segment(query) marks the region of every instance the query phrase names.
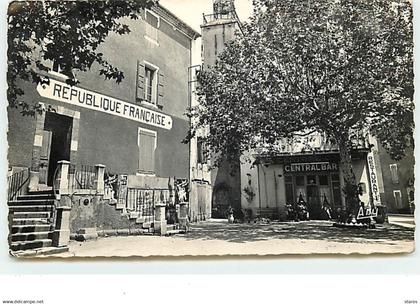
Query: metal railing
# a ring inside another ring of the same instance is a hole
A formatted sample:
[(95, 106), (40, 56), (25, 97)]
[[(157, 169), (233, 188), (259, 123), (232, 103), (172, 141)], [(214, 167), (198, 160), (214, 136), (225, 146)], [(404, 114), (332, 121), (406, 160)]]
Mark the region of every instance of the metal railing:
[(8, 201), (16, 199), (19, 195), (22, 195), (25, 190), (25, 186), (29, 181), (29, 168), (27, 168), (23, 170), (15, 173), (8, 177), (7, 181), (8, 183)]
[(203, 14), (203, 21), (204, 25), (208, 23), (213, 22), (219, 20), (239, 20), (236, 11), (226, 11), (228, 12), (213, 14)]
[(57, 168), (55, 170), (53, 177), (53, 183), (52, 187), (53, 193), (58, 200), (59, 197), (59, 182), (58, 178), (60, 173), (61, 173), (61, 166), (57, 166)]
[(138, 212), (140, 218), (142, 218), (146, 221), (154, 221), (155, 207), (158, 204), (168, 204), (170, 200), (170, 189), (155, 189), (133, 188), (128, 188), (126, 196), (126, 207), (127, 211)]
[(77, 166), (73, 164), (70, 164), (68, 173), (69, 189), (77, 190), (78, 189), (95, 189), (96, 175), (95, 166), (87, 165), (83, 165)]

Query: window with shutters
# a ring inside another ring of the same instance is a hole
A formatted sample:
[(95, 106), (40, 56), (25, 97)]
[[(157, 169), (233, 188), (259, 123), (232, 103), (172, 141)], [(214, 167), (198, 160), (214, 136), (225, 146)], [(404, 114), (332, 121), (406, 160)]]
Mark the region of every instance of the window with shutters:
[(399, 182), (398, 169), (398, 165), (396, 164), (390, 164), (389, 168), (390, 166), (391, 177), (393, 184), (398, 184)]
[(157, 145), (157, 132), (141, 128), (139, 128), (138, 135), (139, 159), (138, 169), (138, 173), (143, 174), (155, 174), (155, 152)]
[(149, 68), (150, 67), (145, 67), (145, 85), (144, 89), (145, 93), (145, 101), (151, 103), (155, 104), (154, 95), (154, 85), (155, 71)]
[(401, 208), (402, 206), (402, 195), (400, 190), (394, 190), (393, 192), (395, 205), (397, 208)]
[(163, 108), (164, 98), (164, 85), (165, 77), (163, 71), (156, 66), (152, 64), (145, 61), (138, 61), (138, 68), (137, 75), (138, 73), (137, 84), (137, 100), (142, 101), (148, 104), (155, 105), (161, 109)]

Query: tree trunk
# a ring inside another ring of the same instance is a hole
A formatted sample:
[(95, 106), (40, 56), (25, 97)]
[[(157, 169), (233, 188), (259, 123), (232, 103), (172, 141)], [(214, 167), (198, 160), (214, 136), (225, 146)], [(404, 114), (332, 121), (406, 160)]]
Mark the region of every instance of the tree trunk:
[(351, 142), (347, 136), (338, 140), (340, 155), (341, 168), (344, 180), (344, 185), (343, 189), (345, 196), (345, 200), (346, 212), (349, 217), (352, 215), (357, 216), (359, 205), (359, 200), (358, 187), (353, 169), (351, 158)]

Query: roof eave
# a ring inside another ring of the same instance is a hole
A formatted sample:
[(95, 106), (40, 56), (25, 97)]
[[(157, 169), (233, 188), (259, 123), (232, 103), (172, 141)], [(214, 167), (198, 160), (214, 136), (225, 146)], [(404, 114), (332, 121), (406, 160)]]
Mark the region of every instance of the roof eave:
[(165, 15), (166, 16), (161, 16), (173, 20), (168, 20), (169, 22), (174, 21), (174, 25), (180, 28), (185, 35), (191, 39), (194, 40), (202, 36), (201, 35), (200, 33), (199, 33), (187, 24), (168, 9), (158, 2), (156, 5), (152, 7), (152, 10), (157, 10), (157, 13), (160, 13)]

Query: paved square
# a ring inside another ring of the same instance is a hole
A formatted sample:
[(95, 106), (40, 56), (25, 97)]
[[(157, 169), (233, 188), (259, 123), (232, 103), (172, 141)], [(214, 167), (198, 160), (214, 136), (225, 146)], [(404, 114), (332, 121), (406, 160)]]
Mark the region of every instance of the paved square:
[(198, 255), (202, 256), (215, 255), (267, 255), (290, 254), (309, 254), (313, 253), (324, 254), (338, 253), (343, 254), (358, 253), (362, 254), (377, 253), (406, 253), (414, 251), (414, 229), (385, 224), (373, 230), (360, 229), (343, 229), (332, 227), (332, 223), (327, 221), (293, 222), (287, 222), (264, 224), (259, 223), (245, 224), (228, 224), (227, 221), (210, 220), (206, 222), (191, 225), (191, 231), (187, 234), (169, 237), (147, 236), (113, 237), (100, 239), (83, 243), (71, 242), (69, 252), (55, 255), (61, 257), (81, 257), (98, 256), (102, 257), (155, 256), (186, 256)]

